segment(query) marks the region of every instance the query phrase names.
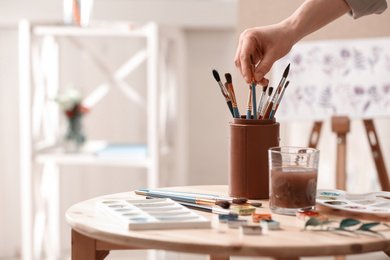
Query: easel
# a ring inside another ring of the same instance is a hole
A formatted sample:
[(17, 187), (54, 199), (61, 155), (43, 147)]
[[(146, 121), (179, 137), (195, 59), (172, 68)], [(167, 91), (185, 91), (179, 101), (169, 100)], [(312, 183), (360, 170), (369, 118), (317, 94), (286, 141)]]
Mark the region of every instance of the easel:
[[(344, 116), (333, 116), (331, 120), (332, 127), (332, 131), (337, 134), (337, 151), (336, 155), (337, 159), (336, 164), (336, 189), (346, 190), (346, 138), (347, 134), (350, 130), (350, 121), (348, 117)], [(380, 184), (383, 191), (390, 191), (390, 185), (389, 180), (382, 155), (373, 120), (371, 119), (365, 119), (363, 121), (373, 157), (375, 163)], [(309, 143), (309, 147), (316, 148), (318, 143), (319, 138), (322, 127), (322, 121), (315, 121), (310, 136)]]

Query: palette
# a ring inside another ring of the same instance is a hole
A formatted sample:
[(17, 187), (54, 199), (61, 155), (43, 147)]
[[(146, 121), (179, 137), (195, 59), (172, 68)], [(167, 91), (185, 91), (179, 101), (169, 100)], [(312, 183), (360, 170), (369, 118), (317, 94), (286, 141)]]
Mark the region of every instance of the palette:
[(165, 229), (179, 229), (202, 228), (211, 228), (211, 221), (206, 218), (170, 199), (162, 198), (164, 199), (122, 200), (98, 200), (96, 203), (96, 208), (118, 221), (126, 228), (130, 230)]
[(342, 190), (332, 189), (319, 189), (317, 191), (316, 202), (321, 205), (340, 210), (363, 213), (369, 213), (377, 215), (390, 215), (390, 192), (381, 191), (377, 192), (373, 192), (360, 194), (352, 194)]

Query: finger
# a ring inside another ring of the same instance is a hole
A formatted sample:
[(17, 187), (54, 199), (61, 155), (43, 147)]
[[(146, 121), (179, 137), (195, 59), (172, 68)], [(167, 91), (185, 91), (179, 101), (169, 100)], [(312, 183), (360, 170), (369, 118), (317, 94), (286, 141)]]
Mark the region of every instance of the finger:
[(240, 37), (238, 45), (235, 56), (234, 61), (236, 67), (240, 72), (242, 75), (241, 64), (240, 57), (242, 42), (242, 38)]
[(248, 36), (248, 30), (246, 30), (240, 34), (239, 41), (235, 56), (235, 64), (236, 66), (239, 70), (240, 74), (244, 77), (244, 75), (242, 65), (241, 55), (244, 50), (243, 47), (243, 42), (247, 40), (246, 39)]
[[(255, 75), (256, 75), (256, 71), (258, 66), (260, 62), (262, 57), (261, 53), (259, 53), (259, 52), (255, 50), (255, 53), (253, 54), (254, 58), (253, 59), (255, 67)], [(257, 84), (260, 84), (261, 79), (260, 81), (256, 80), (256, 76), (255, 76), (255, 80)]]
[(255, 50), (254, 54), (253, 52), (253, 57), (255, 68), (257, 67), (259, 62), (261, 61), (259, 60), (263, 57), (262, 56), (259, 52)]
[(263, 58), (258, 65), (255, 71), (255, 80), (259, 82), (265, 82), (263, 81), (262, 81), (265, 75), (269, 72), (272, 67), (272, 66), (276, 60), (276, 58), (274, 58), (272, 54), (268, 53), (266, 53)]
[(247, 39), (244, 39), (242, 43), (240, 56), (241, 68), (241, 73), (245, 81), (249, 84), (252, 80), (252, 75), (251, 66), (250, 55), (253, 54), (253, 48), (254, 50), (253, 42)]
[(267, 86), (269, 83), (268, 79), (264, 78), (262, 78), (259, 82), (259, 84), (263, 86)]

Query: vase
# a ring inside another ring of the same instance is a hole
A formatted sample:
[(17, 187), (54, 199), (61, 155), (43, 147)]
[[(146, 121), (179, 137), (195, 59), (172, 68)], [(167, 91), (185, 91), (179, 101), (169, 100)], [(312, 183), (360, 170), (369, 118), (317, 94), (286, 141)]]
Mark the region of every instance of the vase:
[(64, 17), (63, 17), (65, 26), (66, 25), (75, 25), (83, 27), (87, 27), (89, 23), (91, 15), (92, 15), (93, 4), (93, 0), (63, 0), (63, 13)]
[(81, 113), (77, 113), (73, 116), (67, 118), (68, 123), (64, 143), (64, 148), (67, 153), (75, 153), (80, 152), (81, 149), (86, 140), (86, 138), (83, 127), (82, 120), (83, 116)]

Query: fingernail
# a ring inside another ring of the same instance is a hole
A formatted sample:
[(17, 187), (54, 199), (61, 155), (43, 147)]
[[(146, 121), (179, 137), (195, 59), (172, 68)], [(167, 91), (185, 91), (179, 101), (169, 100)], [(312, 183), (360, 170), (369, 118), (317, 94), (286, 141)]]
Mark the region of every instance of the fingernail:
[(249, 81), (249, 77), (248, 76), (244, 76), (244, 78), (247, 84)]

